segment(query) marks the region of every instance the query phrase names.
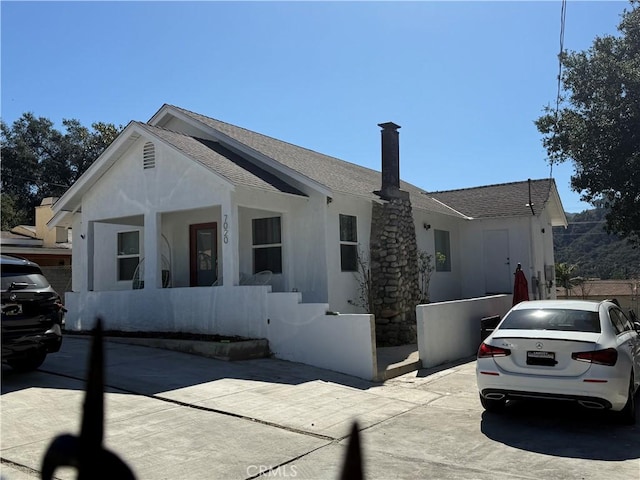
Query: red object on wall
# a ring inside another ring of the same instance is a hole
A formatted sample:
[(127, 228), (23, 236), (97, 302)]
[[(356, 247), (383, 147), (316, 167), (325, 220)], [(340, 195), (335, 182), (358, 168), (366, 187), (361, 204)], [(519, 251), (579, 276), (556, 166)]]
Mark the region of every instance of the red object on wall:
[(525, 274), (519, 267), (515, 273), (514, 289), (513, 294), (513, 306), (523, 301), (529, 301), (528, 288), (528, 283)]

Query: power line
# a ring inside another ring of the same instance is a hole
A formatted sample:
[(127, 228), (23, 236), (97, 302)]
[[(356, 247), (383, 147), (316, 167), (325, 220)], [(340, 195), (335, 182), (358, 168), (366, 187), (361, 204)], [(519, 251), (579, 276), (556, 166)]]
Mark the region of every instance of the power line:
[(576, 236), (597, 235), (608, 235), (615, 236), (615, 234), (611, 234), (604, 232), (584, 232), (580, 233), (564, 232), (557, 232), (559, 233), (554, 232), (554, 236)]
[[(566, 0), (562, 0), (560, 24), (560, 35), (559, 44), (558, 65), (557, 88), (555, 112), (554, 113), (554, 127), (552, 136), (554, 140), (557, 134), (559, 110), (561, 101), (562, 81), (562, 59), (564, 48), (564, 40), (566, 17)], [(551, 190), (553, 177), (553, 167), (554, 161), (550, 158), (549, 165), (550, 163), (549, 186), (549, 194)]]
[(568, 225), (577, 224), (602, 224), (606, 223), (606, 220), (599, 220), (595, 221), (580, 221), (568, 222)]

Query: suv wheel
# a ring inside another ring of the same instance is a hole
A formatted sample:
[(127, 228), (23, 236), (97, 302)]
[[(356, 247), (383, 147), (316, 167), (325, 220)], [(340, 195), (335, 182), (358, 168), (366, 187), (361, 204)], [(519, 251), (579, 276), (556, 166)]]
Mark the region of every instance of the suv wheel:
[(37, 350), (28, 356), (20, 358), (7, 360), (7, 363), (15, 370), (21, 372), (25, 372), (32, 371), (36, 369), (41, 366), (45, 359), (47, 354), (45, 350)]

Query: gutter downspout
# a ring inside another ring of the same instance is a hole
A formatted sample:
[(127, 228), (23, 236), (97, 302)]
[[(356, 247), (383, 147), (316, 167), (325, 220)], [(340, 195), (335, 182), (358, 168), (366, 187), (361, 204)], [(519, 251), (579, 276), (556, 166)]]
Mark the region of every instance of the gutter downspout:
[(540, 280), (541, 276), (541, 272), (537, 270), (537, 275), (533, 272), (536, 272), (535, 252), (533, 230), (533, 220), (535, 216), (535, 212), (532, 200), (531, 183), (531, 179), (528, 179), (528, 197), (529, 201), (527, 205), (530, 209), (533, 217), (529, 217), (529, 223), (530, 233), (529, 237), (530, 255), (530, 266), (532, 290), (535, 284), (535, 291), (537, 299), (543, 299), (543, 289), (541, 289), (541, 284)]
[(530, 208), (533, 216), (535, 216), (535, 212), (533, 206), (531, 190), (531, 179), (528, 179), (528, 193), (529, 201), (528, 205)]
[(529, 239), (530, 251), (530, 266), (532, 289), (533, 291), (535, 285), (535, 294), (534, 298), (543, 299), (543, 291), (541, 288), (540, 282), (541, 272), (537, 270), (537, 275), (535, 274), (536, 270), (535, 253), (534, 242), (533, 229), (533, 225), (534, 217), (529, 217), (529, 223), (530, 235)]

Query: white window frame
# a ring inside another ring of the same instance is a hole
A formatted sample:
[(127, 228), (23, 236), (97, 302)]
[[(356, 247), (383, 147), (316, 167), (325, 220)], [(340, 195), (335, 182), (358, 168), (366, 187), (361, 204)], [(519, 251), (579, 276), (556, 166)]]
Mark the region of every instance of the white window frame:
[[(357, 216), (353, 215), (345, 214), (339, 214), (339, 218), (340, 254), (340, 267), (342, 272), (358, 272), (358, 254), (359, 256), (358, 247)], [(344, 246), (350, 246), (354, 247), (355, 253), (355, 264), (353, 269), (347, 268), (343, 265), (342, 248)], [(353, 218), (354, 224), (354, 232), (355, 238), (347, 240), (342, 238), (342, 231), (343, 233), (342, 224), (343, 218)]]
[[(436, 268), (436, 272), (452, 272), (451, 249), (451, 236), (449, 231), (435, 229), (434, 232), (435, 260)], [(442, 240), (446, 239), (445, 245), (439, 245), (439, 238)], [(444, 255), (445, 257), (444, 263), (440, 261), (440, 255)]]
[[(268, 248), (280, 248), (280, 260), (279, 271), (275, 271), (271, 270), (273, 274), (281, 274), (283, 270), (283, 255), (282, 238), (283, 234), (282, 229), (282, 217), (277, 215), (276, 216), (256, 218), (252, 219), (252, 266), (254, 274), (258, 273), (263, 270), (257, 268), (255, 261), (255, 254), (256, 250)], [(271, 243), (264, 243), (256, 244), (255, 229), (256, 221), (274, 219), (277, 218), (279, 223), (279, 242)]]
[[(121, 282), (124, 281), (129, 281), (133, 280), (133, 272), (132, 274), (132, 278), (122, 278), (120, 265), (122, 260), (134, 258), (138, 259), (136, 265), (140, 263), (141, 252), (140, 251), (140, 230), (128, 230), (117, 232), (116, 239), (116, 273), (117, 281)], [(138, 236), (137, 252), (129, 252), (127, 253), (119, 251), (121, 235), (134, 234), (134, 233)]]

